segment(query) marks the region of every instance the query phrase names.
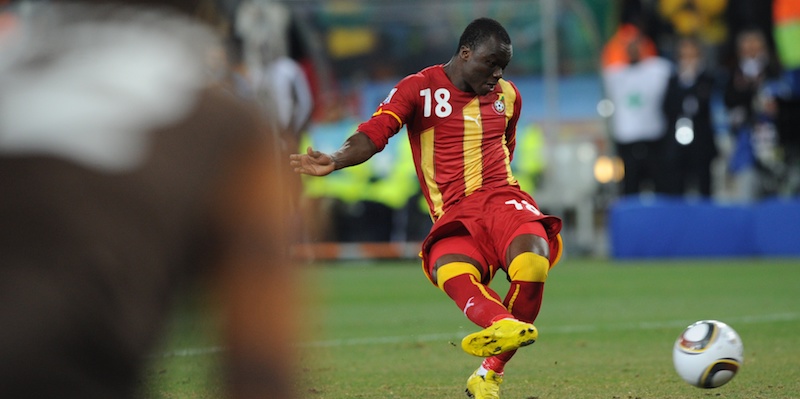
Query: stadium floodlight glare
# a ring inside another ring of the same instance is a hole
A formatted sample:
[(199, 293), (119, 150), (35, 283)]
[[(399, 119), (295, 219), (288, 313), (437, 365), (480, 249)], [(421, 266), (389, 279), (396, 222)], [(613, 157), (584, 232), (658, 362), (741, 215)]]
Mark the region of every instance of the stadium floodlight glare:
[(693, 123), (691, 119), (684, 117), (678, 119), (676, 123), (675, 137), (677, 142), (683, 145), (688, 145), (692, 143), (695, 137), (693, 127)]
[(598, 113), (601, 117), (606, 118), (610, 117), (614, 114), (615, 110), (615, 106), (613, 102), (609, 99), (603, 99), (598, 102), (596, 109)]

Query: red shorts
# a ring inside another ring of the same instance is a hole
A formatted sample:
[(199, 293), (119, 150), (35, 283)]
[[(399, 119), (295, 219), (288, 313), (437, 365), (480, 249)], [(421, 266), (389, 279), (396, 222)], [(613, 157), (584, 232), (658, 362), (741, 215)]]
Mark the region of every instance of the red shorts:
[[(559, 235), (563, 223), (559, 218), (541, 213), (532, 197), (514, 186), (483, 191), (479, 191), (465, 198), (448, 210), (434, 225), (422, 245), (423, 269), (430, 280), (436, 258), (446, 253), (454, 253), (452, 249), (457, 249), (457, 253), (469, 256), (479, 261), (484, 268), (484, 279), (490, 279), (498, 268), (506, 269), (505, 255), (508, 245), (513, 238), (521, 234), (536, 234), (546, 239), (550, 247), (550, 264), (554, 264), (561, 250)], [(447, 237), (457, 237), (442, 248), (430, 253), (434, 243)]]

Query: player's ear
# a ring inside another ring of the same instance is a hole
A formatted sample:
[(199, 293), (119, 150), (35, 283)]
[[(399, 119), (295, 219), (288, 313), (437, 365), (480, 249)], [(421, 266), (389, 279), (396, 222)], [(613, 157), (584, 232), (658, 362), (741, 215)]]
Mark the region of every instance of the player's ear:
[(471, 50), (468, 46), (464, 45), (463, 44), (460, 48), (459, 53), (459, 57), (463, 60), (467, 60), (471, 54)]

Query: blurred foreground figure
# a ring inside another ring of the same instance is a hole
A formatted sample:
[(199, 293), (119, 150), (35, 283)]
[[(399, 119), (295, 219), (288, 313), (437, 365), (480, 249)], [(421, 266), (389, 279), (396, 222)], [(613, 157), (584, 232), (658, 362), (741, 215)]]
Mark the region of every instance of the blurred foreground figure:
[(293, 336), (293, 278), (286, 254), (285, 199), (281, 193), (282, 177), (273, 171), (276, 164), (274, 143), (257, 112), (216, 85), (207, 60), (219, 47), (218, 39), (203, 25), (185, 15), (162, 9), (81, 3), (24, 3), (2, 15), (0, 38), (0, 312), (0, 398), (127, 398), (135, 394), (147, 356), (154, 350), (176, 293), (203, 275), (224, 309), (225, 368), (230, 398), (291, 398), (291, 340)]

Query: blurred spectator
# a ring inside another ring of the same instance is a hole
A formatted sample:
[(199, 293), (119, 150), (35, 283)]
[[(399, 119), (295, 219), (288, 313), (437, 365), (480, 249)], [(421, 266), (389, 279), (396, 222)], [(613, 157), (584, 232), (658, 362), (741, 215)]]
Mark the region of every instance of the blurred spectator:
[(797, 128), (800, 124), (800, 44), (800, 2), (793, 0), (774, 0), (774, 34), (776, 45), (776, 50), (782, 71), (780, 84), (775, 90), (778, 108), (778, 113), (776, 124), (783, 153), (786, 170), (785, 183), (782, 192), (787, 195), (800, 195), (800, 133)]
[(644, 36), (650, 39), (655, 49), (659, 34), (662, 29), (660, 25), (655, 2), (648, 0), (621, 0), (616, 3), (618, 3), (619, 26), (630, 25), (634, 27)]
[(245, 0), (237, 7), (234, 24), (235, 33), (243, 42), (244, 59), (247, 66), (247, 72), (255, 88), (257, 99), (268, 112), (276, 114), (278, 125), (287, 154), (295, 152), (298, 148), (300, 136), (307, 128), (313, 108), (313, 99), (305, 73), (299, 64), (289, 56), (289, 41), (290, 11), (286, 6), (273, 0)]
[(716, 49), (724, 45), (726, 38), (727, 28), (725, 24), (725, 16), (728, 0), (659, 0), (657, 5), (659, 18), (661, 22), (657, 44), (662, 53), (677, 58), (678, 47), (681, 38), (690, 36), (702, 41), (704, 45), (704, 58), (712, 64), (716, 63)]
[(738, 44), (739, 38), (743, 32), (752, 31), (761, 31), (766, 48), (770, 51), (774, 48), (774, 42), (771, 34), (773, 23), (772, 9), (774, 0), (757, 1), (751, 0), (727, 0), (728, 4), (725, 10), (725, 20), (728, 31), (726, 43), (718, 61), (722, 64), (735, 63), (738, 58)]
[(748, 30), (740, 33), (737, 39), (737, 59), (735, 64), (730, 67), (730, 75), (724, 91), (724, 101), (728, 111), (730, 128), (734, 136), (735, 146), (729, 167), (734, 179), (735, 198), (745, 202), (751, 202), (762, 196), (774, 193), (777, 188), (776, 164), (775, 152), (777, 141), (774, 122), (777, 111), (777, 106), (774, 98), (767, 88), (768, 83), (778, 77), (779, 70), (778, 65), (768, 48), (764, 34), (759, 30)]
[(225, 82), (227, 86), (234, 94), (243, 99), (257, 103), (256, 99), (255, 86), (244, 58), (244, 44), (242, 38), (232, 32), (226, 36), (226, 45), (227, 61), (228, 67), (226, 71)]
[[(299, 149), (302, 137), (306, 132), (311, 119), (313, 108), (313, 98), (307, 78), (300, 64), (289, 56), (289, 31), (291, 20), (290, 10), (284, 5), (274, 0), (243, 0), (235, 10), (233, 35), (235, 39), (241, 39), (243, 64), (240, 69), (244, 75), (243, 80), (251, 83), (256, 100), (268, 115), (274, 115), (280, 143), (280, 158), (284, 160)], [(290, 174), (284, 188), (291, 194), (293, 207), (291, 211), (298, 225), (305, 225), (302, 214), (307, 210), (301, 209), (302, 182), (300, 175)], [(283, 162), (275, 167), (288, 168), (287, 163)], [(298, 233), (297, 241), (302, 241), (304, 233)]]
[[(668, 61), (654, 54), (654, 46), (651, 41), (632, 25), (624, 25), (620, 28), (618, 39), (608, 44), (604, 52), (604, 62), (602, 77), (607, 96), (614, 103), (614, 112), (611, 116), (611, 137), (616, 147), (617, 153), (624, 163), (624, 177), (622, 181), (622, 194), (627, 195), (648, 191), (662, 192), (664, 188), (664, 169), (662, 165), (663, 139), (666, 128), (662, 106), (671, 68)], [(625, 55), (610, 50), (610, 46), (624, 45)], [(611, 57), (612, 52), (619, 57)]]
[(293, 268), (287, 257), (284, 180), (274, 167), (276, 158), (263, 121), (256, 111), (221, 89), (212, 78), (209, 55), (219, 52), (220, 41), (204, 24), (160, 6), (181, 7), (181, 2), (138, 5), (91, 2), (28, 2), (8, 11), (3, 17), (15, 20), (0, 32), (0, 231), (0, 398), (133, 398), (146, 360), (157, 345), (175, 296), (190, 284), (211, 287), (223, 316), (225, 395), (235, 398), (292, 398), (294, 320), (296, 316)]
[(715, 130), (712, 124), (711, 111), (711, 101), (715, 86), (715, 78), (707, 67), (702, 44), (696, 39), (687, 37), (678, 41), (676, 68), (669, 81), (664, 101), (664, 110), (667, 120), (667, 133), (665, 137), (665, 154), (666, 162), (664, 166), (667, 171), (665, 192), (669, 194), (684, 195), (695, 189), (700, 196), (710, 197), (712, 193), (712, 182), (711, 165), (718, 152), (715, 140)]

